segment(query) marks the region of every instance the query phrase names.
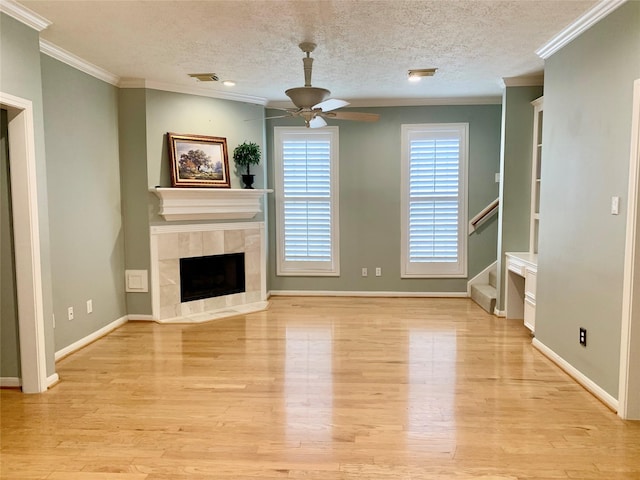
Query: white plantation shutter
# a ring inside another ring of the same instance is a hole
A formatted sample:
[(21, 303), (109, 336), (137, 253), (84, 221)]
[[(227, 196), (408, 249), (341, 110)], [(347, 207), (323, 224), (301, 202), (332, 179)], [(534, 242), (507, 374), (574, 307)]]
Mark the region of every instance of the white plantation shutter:
[(423, 125), (402, 125), (403, 145), (403, 226), (402, 273), (403, 277), (466, 276), (466, 192), (467, 124), (427, 124)]
[(317, 140), (293, 139), (283, 141), (282, 145), (283, 157), (284, 229), (284, 261), (331, 261), (331, 143), (329, 139)]
[(278, 227), (278, 275), (338, 275), (337, 248), (337, 129), (310, 130), (305, 128), (294, 128), (276, 127), (275, 133), (276, 155), (276, 188)]

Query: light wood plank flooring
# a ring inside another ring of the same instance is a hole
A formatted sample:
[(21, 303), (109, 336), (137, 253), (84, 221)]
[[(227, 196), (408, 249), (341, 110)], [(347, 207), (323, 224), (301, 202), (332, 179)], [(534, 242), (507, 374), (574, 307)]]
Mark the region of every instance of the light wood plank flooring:
[(10, 389), (1, 390), (1, 479), (112, 480), (295, 479), (306, 480), (403, 479), (640, 479), (640, 422), (624, 422), (533, 348), (530, 337), (521, 323), (489, 316), (468, 299), (295, 298), (275, 297), (268, 311), (199, 325), (161, 325), (134, 321), (57, 363), (61, 382), (42, 395), (25, 395)]

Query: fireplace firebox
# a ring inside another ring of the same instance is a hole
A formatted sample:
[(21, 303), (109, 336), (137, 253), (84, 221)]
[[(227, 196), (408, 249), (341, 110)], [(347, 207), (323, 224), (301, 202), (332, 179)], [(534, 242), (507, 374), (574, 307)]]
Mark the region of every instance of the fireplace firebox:
[(184, 258), (180, 258), (180, 270), (181, 302), (187, 302), (220, 296), (245, 292), (245, 253), (233, 253), (229, 254)]

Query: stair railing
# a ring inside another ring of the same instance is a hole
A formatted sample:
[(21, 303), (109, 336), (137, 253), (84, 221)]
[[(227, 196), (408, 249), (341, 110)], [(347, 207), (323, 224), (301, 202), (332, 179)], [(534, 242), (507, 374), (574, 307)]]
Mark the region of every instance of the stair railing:
[(484, 208), (469, 221), (469, 236), (482, 224), (492, 215), (498, 211), (499, 205), (499, 198), (497, 198), (489, 204)]

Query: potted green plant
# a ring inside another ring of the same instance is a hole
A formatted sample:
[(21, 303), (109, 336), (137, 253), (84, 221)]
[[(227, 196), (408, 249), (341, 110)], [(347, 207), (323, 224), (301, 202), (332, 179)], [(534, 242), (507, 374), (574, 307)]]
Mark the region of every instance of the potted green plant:
[(261, 152), (260, 148), (256, 143), (250, 142), (245, 142), (234, 148), (233, 157), (234, 161), (239, 171), (245, 167), (246, 167), (246, 174), (242, 174), (242, 179), (246, 189), (253, 189), (254, 175), (250, 173), (250, 165), (259, 165), (261, 157)]

